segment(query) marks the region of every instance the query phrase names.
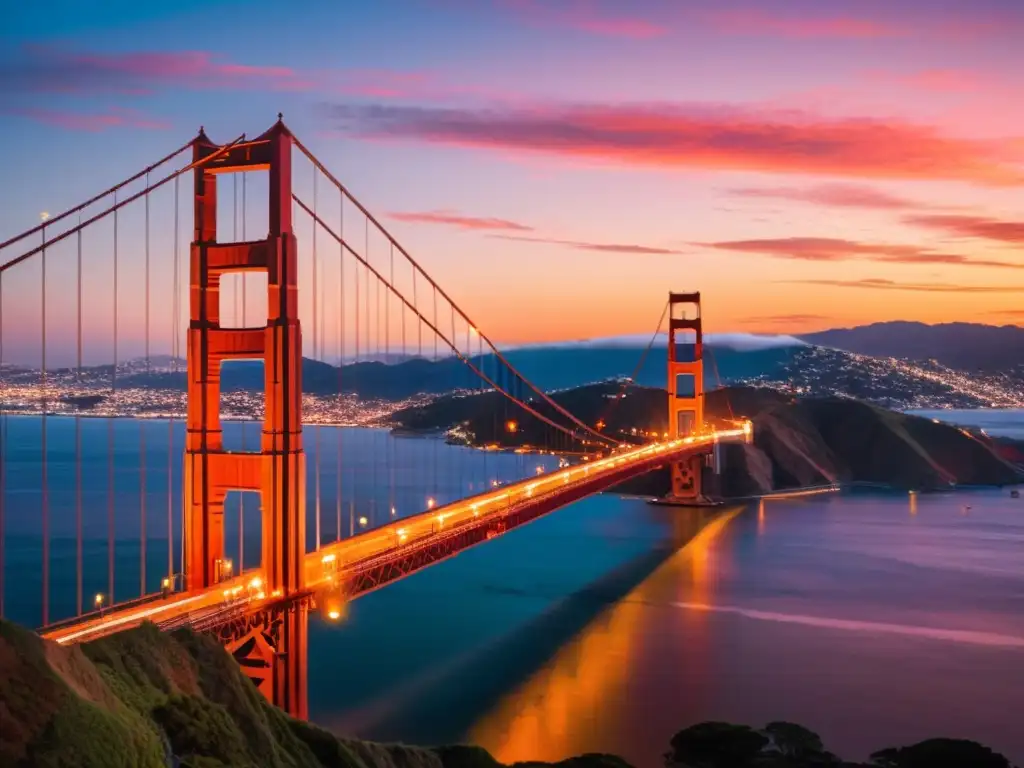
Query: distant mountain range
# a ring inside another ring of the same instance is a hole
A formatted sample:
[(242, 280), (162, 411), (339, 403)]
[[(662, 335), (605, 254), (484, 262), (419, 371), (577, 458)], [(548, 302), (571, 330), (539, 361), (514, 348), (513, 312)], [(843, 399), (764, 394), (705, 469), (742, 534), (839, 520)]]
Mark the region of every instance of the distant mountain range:
[[(302, 372), (304, 393), (318, 395), (353, 393), (361, 397), (400, 400), (419, 394), (440, 394), (462, 389), (480, 388), (481, 380), (460, 359), (449, 357), (434, 361), (416, 357), (392, 365), (381, 362), (357, 362), (339, 367), (304, 357)], [(638, 347), (569, 346), (524, 348), (507, 351), (506, 358), (526, 378), (547, 392), (633, 375), (644, 351)], [(740, 351), (727, 348), (706, 348), (706, 387), (710, 389), (724, 382), (749, 379), (779, 373), (801, 346)], [(151, 359), (148, 371), (137, 359), (117, 366), (116, 387), (184, 391), (187, 385), (185, 363), (167, 358)], [(237, 361), (223, 365), (221, 384), (223, 391), (258, 391), (264, 388), (263, 364), (259, 361)], [(664, 387), (666, 383), (665, 345), (652, 350), (635, 376), (639, 384)], [(511, 378), (492, 354), (473, 358), (472, 363), (502, 387), (509, 387)], [(82, 373), (82, 382), (108, 386), (112, 379), (111, 365), (86, 368)], [(7, 378), (29, 382), (38, 378), (38, 371), (8, 369)], [(75, 375), (71, 370), (51, 370), (48, 375), (51, 382)]]
[(944, 365), (962, 370), (1009, 371), (1024, 367), (1024, 327), (1012, 325), (997, 326), (969, 323), (947, 323), (932, 325), (915, 322), (895, 321), (843, 329), (833, 329), (798, 337), (808, 343), (876, 357), (891, 357), (915, 360), (934, 360)]

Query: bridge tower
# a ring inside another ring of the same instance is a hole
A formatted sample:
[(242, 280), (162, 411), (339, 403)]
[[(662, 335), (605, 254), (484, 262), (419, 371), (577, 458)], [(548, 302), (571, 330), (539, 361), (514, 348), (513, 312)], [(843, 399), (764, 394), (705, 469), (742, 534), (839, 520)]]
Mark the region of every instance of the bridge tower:
[[(704, 426), (703, 346), (700, 293), (669, 293), (668, 368), (668, 433), (670, 439), (676, 440), (698, 432)], [(701, 498), (703, 457), (696, 455), (671, 465), (672, 486), (670, 500), (695, 501)]]
[[(305, 542), (305, 457), (302, 444), (301, 385), (302, 344), (297, 291), (297, 243), (292, 224), (292, 134), (281, 120), (255, 140), (241, 142), (194, 170), (194, 230), (190, 262), (190, 321), (187, 346), (188, 406), (185, 458), (184, 515), (185, 589), (202, 590), (242, 571), (242, 562), (232, 568), (225, 558), (224, 503), (230, 490), (259, 492), (261, 498), (262, 572), (265, 593), (286, 596), (303, 591)], [(219, 415), (221, 365), (225, 360), (262, 359), (265, 367), (265, 409), (260, 452), (225, 452)], [(222, 174), (261, 170), (269, 173), (269, 232), (263, 240), (234, 243), (217, 241), (217, 178)], [(260, 646), (271, 648), (269, 699), (296, 717), (306, 717), (305, 641), (307, 617), (303, 610), (285, 610), (264, 633), (271, 641)], [(241, 272), (266, 272), (268, 287), (266, 324), (248, 328), (222, 327), (220, 315), (220, 282), (223, 275)], [(220, 149), (201, 129), (193, 144), (193, 160), (203, 160)]]

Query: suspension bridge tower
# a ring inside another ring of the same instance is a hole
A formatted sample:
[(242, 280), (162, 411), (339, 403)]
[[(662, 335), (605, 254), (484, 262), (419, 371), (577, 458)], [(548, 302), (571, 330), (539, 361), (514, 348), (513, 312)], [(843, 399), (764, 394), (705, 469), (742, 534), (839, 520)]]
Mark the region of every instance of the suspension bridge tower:
[[(184, 513), (185, 588), (190, 591), (203, 590), (242, 572), (242, 562), (235, 571), (225, 556), (224, 507), (228, 491), (259, 492), (261, 499), (262, 558), (260, 567), (264, 593), (286, 597), (303, 591), (305, 542), (305, 457), (302, 444), (301, 387), (302, 338), (298, 312), (297, 244), (292, 221), (292, 134), (280, 119), (270, 130), (253, 140), (238, 142), (225, 151), (201, 130), (193, 145), (194, 173), (194, 229), (190, 266), (190, 319), (187, 348), (188, 404), (185, 462)], [(238, 642), (249, 652), (264, 658), (250, 660), (267, 672), (258, 684), (271, 701), (295, 716), (306, 717), (305, 653), (306, 621), (305, 608), (287, 608)], [(225, 452), (219, 415), (221, 365), (226, 360), (262, 359), (265, 371), (265, 411), (259, 452)], [(248, 242), (219, 242), (217, 228), (217, 179), (220, 174), (267, 170), (269, 177), (269, 231), (265, 239)], [(263, 271), (267, 276), (268, 295), (266, 323), (255, 327), (222, 327), (220, 313), (220, 280), (225, 274)]]
[[(703, 344), (700, 293), (669, 293), (668, 368), (668, 434), (671, 441), (697, 433), (704, 426), (703, 355)], [(699, 501), (702, 497), (702, 470), (705, 459), (700, 455), (695, 455), (671, 464), (671, 501)]]

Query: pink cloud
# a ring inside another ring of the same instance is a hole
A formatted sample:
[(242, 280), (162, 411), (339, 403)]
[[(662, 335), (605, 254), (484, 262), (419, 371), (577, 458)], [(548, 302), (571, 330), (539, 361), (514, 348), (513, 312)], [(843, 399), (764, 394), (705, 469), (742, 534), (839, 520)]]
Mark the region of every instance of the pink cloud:
[(101, 113), (86, 113), (67, 111), (29, 108), (10, 111), (10, 113), (52, 126), (74, 131), (97, 132), (113, 128), (166, 129), (171, 126), (168, 122), (146, 116), (133, 110), (116, 109)]
[(532, 231), (532, 227), (505, 219), (469, 216), (447, 211), (431, 211), (429, 212), (393, 212), (388, 214), (389, 218), (399, 221), (415, 223), (423, 223), (445, 225), (468, 230), (494, 231), (498, 230), (513, 231)]
[(731, 195), (741, 197), (787, 200), (843, 208), (859, 208), (884, 210), (915, 209), (923, 206), (909, 199), (897, 196), (866, 186), (847, 184), (825, 184), (805, 188), (775, 187), (736, 188), (729, 191)]
[(778, 16), (751, 9), (746, 10), (711, 12), (705, 17), (720, 31), (730, 34), (780, 37), (799, 39), (840, 38), (845, 39), (868, 39), (903, 36), (906, 30), (876, 21), (847, 17), (828, 17)]
[(360, 137), (410, 140), (499, 151), (538, 153), (572, 159), (671, 170), (691, 168), (897, 179), (950, 179), (997, 185), (1024, 184), (1024, 172), (1004, 156), (1005, 145), (944, 137), (931, 127), (893, 120), (823, 118), (796, 111), (762, 110), (715, 105), (577, 105), (557, 104), (478, 109), (375, 104), (371, 105), (339, 105), (326, 109), (336, 126)]
[(623, 243), (604, 243), (567, 240), (550, 238), (498, 235), (491, 236), (499, 239), (523, 242), (558, 245), (566, 246), (578, 250), (583, 250), (596, 252), (638, 255), (677, 255), (683, 252), (662, 247)]
[(8, 64), (0, 68), (0, 91), (33, 93), (38, 92), (146, 94), (160, 87), (178, 86), (196, 89), (219, 88), (261, 88), (273, 90), (308, 90), (315, 85), (315, 80), (288, 67), (244, 64), (230, 61), (206, 51), (103, 53), (70, 51), (49, 46), (28, 45), (23, 48), (21, 60), (15, 65)]
[(945, 265), (1015, 269), (1024, 269), (1024, 262), (972, 259), (962, 255), (936, 252), (916, 246), (891, 244), (866, 243), (834, 238), (799, 237), (742, 240), (699, 244), (712, 249), (756, 254), (777, 258), (806, 261), (831, 262), (858, 260), (892, 264)]
[(939, 230), (951, 235), (960, 237), (984, 239), (1014, 244), (1024, 244), (1024, 221), (1007, 221), (977, 216), (957, 215), (918, 215), (906, 217), (905, 222), (914, 225)]
[(945, 69), (928, 69), (904, 74), (885, 72), (871, 72), (868, 76), (872, 81), (893, 83), (913, 89), (940, 92), (968, 92), (977, 90), (986, 86), (986, 81), (982, 79), (978, 73), (963, 70)]

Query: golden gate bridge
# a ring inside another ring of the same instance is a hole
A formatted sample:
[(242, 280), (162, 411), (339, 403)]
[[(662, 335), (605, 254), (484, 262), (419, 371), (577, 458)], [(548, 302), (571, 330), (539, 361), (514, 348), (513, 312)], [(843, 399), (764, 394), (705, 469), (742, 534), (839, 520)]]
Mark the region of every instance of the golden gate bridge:
[[(329, 618), (340, 618), (346, 602), (592, 494), (659, 468), (671, 468), (672, 502), (698, 502), (703, 468), (721, 440), (751, 440), (749, 421), (728, 429), (710, 429), (703, 418), (703, 348), (699, 293), (668, 295), (668, 434), (645, 444), (626, 443), (585, 422), (527, 379), (411, 255), (286, 126), (280, 117), (263, 135), (215, 145), (204, 132), (130, 178), (0, 244), (0, 406), (0, 619), (11, 583), (5, 552), (10, 524), (38, 526), (41, 551), (40, 634), (59, 643), (84, 642), (150, 621), (167, 630), (185, 626), (217, 636), (268, 698), (296, 717), (307, 717), (306, 635), (309, 610), (318, 606)], [(504, 483), (469, 484), (469, 496), (427, 499), (422, 509), (378, 526), (342, 535), (341, 430), (337, 430), (337, 520), (332, 538), (321, 507), (320, 428), (315, 426), (315, 466), (309, 479), (303, 432), (303, 342), (299, 285), (311, 293), (313, 358), (322, 360), (333, 335), (341, 390), (347, 343), (354, 346), (354, 358), (400, 350), (424, 359), (424, 331), (436, 362), (443, 354), (458, 358), (481, 386), (501, 394), (522, 420), (533, 420), (561, 438), (562, 449), (586, 459)], [(115, 492), (118, 468), (113, 420), (107, 419), (106, 591), (87, 601), (84, 582), (96, 583), (83, 549), (83, 428), (75, 416), (73, 494), (48, 474), (47, 423), (57, 370), (48, 354), (55, 333), (74, 328), (74, 364), (59, 367), (61, 376), (82, 374), (86, 331), (99, 323), (82, 309), (89, 300), (109, 311), (111, 339), (110, 392), (117, 392), (126, 268), (131, 299), (141, 298), (141, 318), (128, 319), (130, 335), (142, 328), (145, 368), (150, 368), (156, 311), (168, 321), (171, 361), (178, 361), (184, 329), (187, 387), (180, 505), (174, 482), (174, 417), (168, 419), (167, 503), (158, 511), (146, 489), (147, 430), (139, 429), (140, 496), (126, 507), (138, 517), (139, 591), (129, 599), (115, 600), (116, 518), (125, 514)], [(40, 484), (30, 503), (9, 504), (10, 458), (17, 448), (8, 431), (13, 409), (12, 364), (5, 359), (4, 335), (21, 356), (34, 347), (41, 363), (32, 387), (40, 396)], [(221, 365), (242, 359), (263, 361), (263, 415), (258, 450), (228, 450), (222, 423)], [(52, 610), (51, 547), (54, 520), (74, 517), (75, 610), (59, 616)], [(239, 507), (237, 565), (228, 555), (225, 501), (232, 492), (259, 494), (260, 558), (244, 558), (243, 517)], [(174, 190), (170, 290), (153, 291), (162, 280), (153, 253), (153, 199), (168, 186)], [(265, 172), (265, 237), (247, 239), (250, 173)], [(181, 179), (192, 180), (192, 237), (188, 255), (187, 302), (180, 249)], [(102, 228), (110, 241), (111, 271), (107, 275), (88, 259), (98, 247), (86, 240)], [(143, 243), (126, 262), (122, 240), (127, 212), (141, 208), (143, 219), (133, 232)], [(221, 176), (233, 176), (231, 208), (222, 205)], [(305, 170), (310, 197), (299, 196), (294, 178)], [(153, 573), (153, 548), (166, 549), (166, 564)], [(110, 306), (94, 299), (101, 286), (113, 290)], [(308, 227), (309, 250), (299, 251), (299, 227)], [(307, 547), (308, 512), (314, 512), (313, 547)], [(266, 279), (263, 292), (249, 289), (252, 275)], [(225, 305), (226, 287), (234, 279), (234, 308)], [(74, 262), (63, 251), (73, 244)], [(677, 334), (693, 340), (681, 346)]]

